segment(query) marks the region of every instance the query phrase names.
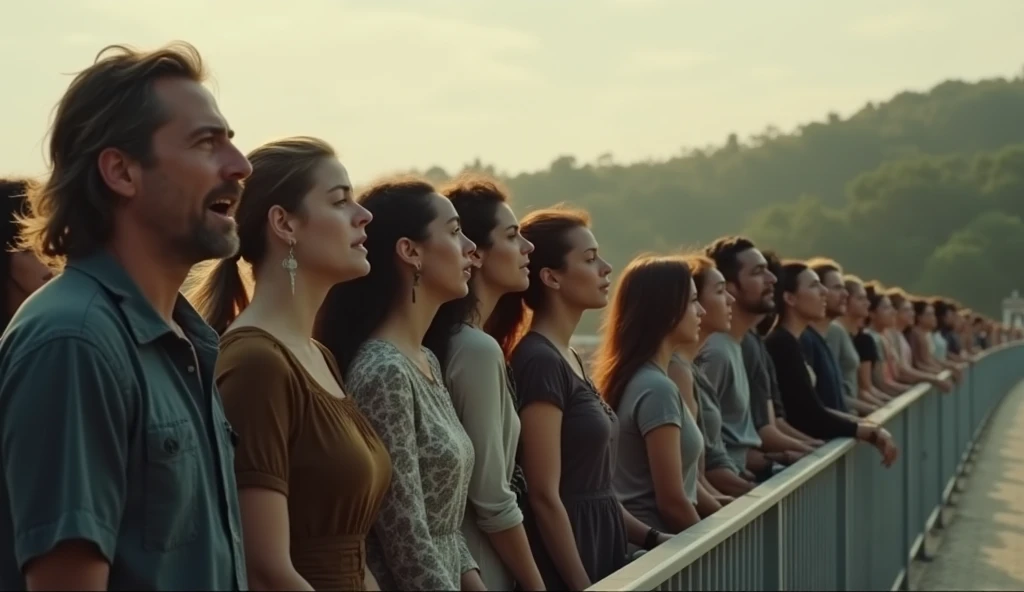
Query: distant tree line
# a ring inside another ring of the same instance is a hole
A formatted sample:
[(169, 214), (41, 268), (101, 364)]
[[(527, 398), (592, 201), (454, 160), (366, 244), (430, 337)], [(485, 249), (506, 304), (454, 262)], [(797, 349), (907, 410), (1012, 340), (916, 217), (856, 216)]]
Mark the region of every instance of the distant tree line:
[[(679, 156), (660, 162), (616, 163), (611, 152), (603, 154), (593, 163), (581, 163), (571, 156), (561, 156), (545, 170), (509, 176), (479, 160), (465, 167), (502, 176), (512, 189), (519, 212), (564, 201), (587, 208), (594, 217), (596, 234), (608, 259), (619, 268), (638, 252), (696, 247), (720, 235), (742, 233), (788, 257), (832, 256), (851, 272), (916, 292), (946, 294), (990, 315), (998, 315), (1001, 299), (1016, 288), (1024, 289), (1024, 83), (1023, 78), (945, 82), (924, 93), (903, 92), (885, 103), (867, 105), (846, 120), (833, 113), (786, 134), (772, 126), (744, 141), (732, 133), (721, 146), (683, 150)], [(435, 167), (423, 173), (438, 181), (450, 173)], [(594, 331), (593, 318), (580, 329)]]

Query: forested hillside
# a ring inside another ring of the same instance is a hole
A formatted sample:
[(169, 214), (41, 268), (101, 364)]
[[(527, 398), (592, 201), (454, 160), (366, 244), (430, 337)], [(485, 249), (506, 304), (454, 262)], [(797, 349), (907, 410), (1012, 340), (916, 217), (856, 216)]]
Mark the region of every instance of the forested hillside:
[[(833, 114), (786, 134), (772, 127), (746, 140), (732, 135), (720, 146), (685, 150), (682, 155), (660, 162), (618, 164), (610, 153), (591, 163), (581, 163), (569, 155), (555, 160), (547, 170), (506, 177), (519, 211), (563, 201), (588, 208), (594, 216), (597, 236), (611, 262), (620, 267), (638, 251), (698, 245), (722, 234), (743, 232), (786, 256), (829, 255), (843, 262), (851, 272), (888, 282), (901, 282), (907, 289), (951, 295), (980, 310), (996, 315), (1002, 297), (1013, 288), (1024, 288), (1024, 116), (1024, 79), (973, 82), (948, 81), (924, 93), (904, 92), (881, 104), (868, 104), (846, 120)], [(439, 180), (448, 174), (436, 167), (425, 174)], [(493, 166), (478, 161), (466, 167), (495, 171)], [(582, 330), (594, 330), (592, 318)]]

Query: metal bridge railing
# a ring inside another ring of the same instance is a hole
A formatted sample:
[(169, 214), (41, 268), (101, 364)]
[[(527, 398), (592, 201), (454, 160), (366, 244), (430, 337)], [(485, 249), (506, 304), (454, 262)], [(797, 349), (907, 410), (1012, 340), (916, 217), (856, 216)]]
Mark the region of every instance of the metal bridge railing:
[(1024, 345), (1018, 342), (997, 347), (982, 353), (953, 392), (944, 394), (921, 383), (868, 418), (886, 427), (900, 446), (900, 458), (889, 470), (882, 467), (876, 449), (847, 439), (832, 441), (710, 517), (592, 586), (591, 590), (887, 590), (906, 589), (909, 564), (922, 551), (925, 534), (942, 519), (941, 507), (947, 502), (966, 461), (994, 408), (1024, 375)]

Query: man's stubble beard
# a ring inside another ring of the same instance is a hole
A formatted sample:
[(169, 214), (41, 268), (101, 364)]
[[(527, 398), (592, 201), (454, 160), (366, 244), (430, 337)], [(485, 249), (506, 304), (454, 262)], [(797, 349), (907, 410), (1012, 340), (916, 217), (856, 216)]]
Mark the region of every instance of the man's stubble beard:
[(189, 216), (184, 230), (173, 223), (173, 218), (158, 211), (152, 211), (145, 217), (144, 224), (153, 236), (162, 238), (159, 252), (186, 266), (192, 266), (203, 261), (226, 258), (235, 255), (239, 248), (239, 239), (235, 225), (229, 229), (225, 227), (217, 228), (210, 225), (206, 216), (206, 211), (202, 210)]
[(228, 258), (236, 254), (240, 245), (237, 226), (233, 225), (229, 229), (213, 228), (208, 225), (204, 209), (197, 218), (193, 218), (190, 222), (188, 235), (181, 242), (180, 249), (183, 256), (193, 265), (207, 260)]

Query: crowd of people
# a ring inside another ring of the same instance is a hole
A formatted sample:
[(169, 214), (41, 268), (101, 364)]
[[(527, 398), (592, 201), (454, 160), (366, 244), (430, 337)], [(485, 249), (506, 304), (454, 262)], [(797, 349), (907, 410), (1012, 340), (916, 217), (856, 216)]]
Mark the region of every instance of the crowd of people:
[[(267, 143), (243, 155), (232, 143), (233, 132), (207, 89), (201, 56), (186, 43), (149, 51), (110, 47), (73, 81), (58, 105), (49, 138), (50, 172), (43, 181), (4, 180), (4, 331), (0, 343), (0, 538), (0, 585), (3, 589), (420, 590), (581, 590), (695, 524), (834, 438), (855, 438), (876, 448), (886, 466), (900, 453), (890, 434), (869, 416), (920, 381), (948, 392), (982, 350), (1021, 335), (942, 297), (921, 297), (855, 278), (831, 260), (786, 261), (742, 237), (721, 237), (696, 254), (639, 255), (618, 274), (602, 257), (587, 212), (562, 205), (518, 214), (499, 180), (468, 173), (438, 187), (419, 177), (387, 178), (355, 192), (347, 170), (325, 141), (302, 135)], [(605, 309), (600, 346), (587, 360), (569, 345), (585, 310)]]

